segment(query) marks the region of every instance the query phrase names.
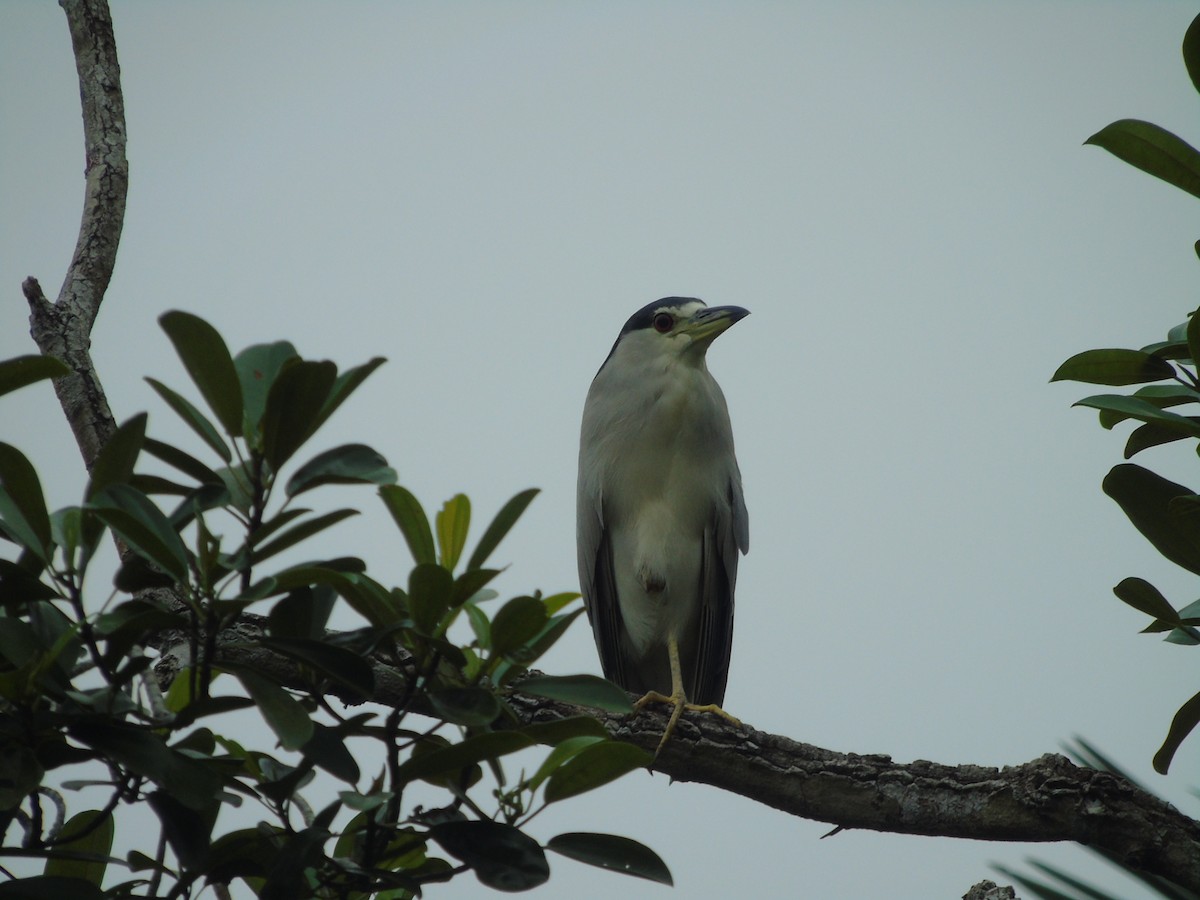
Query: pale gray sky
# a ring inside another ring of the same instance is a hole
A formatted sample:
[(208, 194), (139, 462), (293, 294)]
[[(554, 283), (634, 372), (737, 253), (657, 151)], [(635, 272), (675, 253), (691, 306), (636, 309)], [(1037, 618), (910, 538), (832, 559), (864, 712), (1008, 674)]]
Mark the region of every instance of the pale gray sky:
[[(127, 106), (132, 191), (117, 271), (93, 338), (95, 357), (118, 419), (148, 408), (153, 431), (195, 445), (141, 379), (186, 380), (155, 317), (171, 307), (202, 314), (235, 349), (277, 337), (343, 365), (390, 357), (322, 436), (323, 446), (359, 439), (380, 449), (428, 509), (462, 489), (484, 519), (509, 495), (534, 484), (544, 491), (503, 549), (505, 591), (575, 589), (574, 486), (578, 420), (587, 385), (629, 313), (656, 297), (682, 293), (753, 310), (709, 355), (731, 409), (751, 520), (751, 552), (741, 566), (728, 708), (754, 726), (837, 750), (994, 765), (1022, 763), (1081, 733), (1193, 815), (1200, 736), (1185, 744), (1168, 779), (1149, 766), (1176, 708), (1197, 690), (1196, 653), (1136, 633), (1146, 622), (1109, 592), (1126, 575), (1146, 576), (1179, 605), (1196, 598), (1194, 580), (1156, 555), (1098, 488), (1124, 443), (1070, 403), (1091, 390), (1046, 383), (1058, 363), (1082, 348), (1149, 344), (1197, 304), (1196, 201), (1081, 142), (1117, 117), (1147, 118), (1198, 142), (1197, 101), (1177, 52), (1195, 7), (1169, 2), (828, 3), (117, 3), (114, 14)], [(623, 833), (653, 846), (674, 870), (678, 897), (958, 897), (998, 861), (1034, 854), (1127, 890), (1078, 848), (974, 843), (851, 832), (818, 841), (828, 829), (710, 789), (641, 774), (535, 820), (538, 839), (571, 829)], [(19, 281), (32, 273), (54, 295), (73, 247), (83, 187), (77, 87), (63, 15), (55, 4), (7, 3), (0, 12), (0, 120), (0, 358), (31, 351)], [(0, 435), (35, 457), (54, 506), (78, 501), (85, 475), (46, 385), (3, 399)], [(363, 555), (382, 581), (402, 580), (410, 562), (380, 504), (363, 488), (365, 515), (330, 534), (330, 551)], [(669, 890), (555, 858), (546, 896), (665, 898)], [(552, 672), (599, 671), (589, 632), (581, 622), (544, 662)], [(1148, 452), (1143, 463), (1197, 485), (1194, 454), (1178, 445)], [(461, 898), (479, 890), (468, 877), (429, 895)]]

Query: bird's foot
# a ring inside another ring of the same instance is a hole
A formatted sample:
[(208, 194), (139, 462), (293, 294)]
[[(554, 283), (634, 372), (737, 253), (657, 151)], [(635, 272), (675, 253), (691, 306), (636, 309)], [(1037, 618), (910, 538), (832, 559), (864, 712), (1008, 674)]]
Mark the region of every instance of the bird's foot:
[(714, 714), (721, 716), (737, 727), (741, 727), (742, 722), (715, 704), (700, 705), (687, 702), (686, 697), (682, 692), (666, 695), (656, 691), (650, 691), (634, 703), (635, 715), (651, 703), (662, 703), (673, 707), (669, 720), (655, 752), (656, 757), (660, 754), (675, 730), (682, 715), (685, 710)]

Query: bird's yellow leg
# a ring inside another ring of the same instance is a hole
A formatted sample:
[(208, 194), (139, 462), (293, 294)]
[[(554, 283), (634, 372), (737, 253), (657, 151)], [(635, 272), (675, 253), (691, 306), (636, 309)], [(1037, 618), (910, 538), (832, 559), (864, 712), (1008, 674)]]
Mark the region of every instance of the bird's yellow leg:
[(742, 722), (715, 704), (700, 705), (688, 703), (683, 685), (681, 665), (677, 641), (673, 635), (668, 640), (668, 649), (672, 681), (672, 693), (668, 696), (656, 691), (649, 692), (634, 703), (634, 712), (639, 712), (650, 703), (664, 703), (672, 706), (673, 710), (655, 753), (656, 756), (661, 753), (675, 729), (685, 709), (698, 712), (704, 712), (719, 715), (739, 728)]

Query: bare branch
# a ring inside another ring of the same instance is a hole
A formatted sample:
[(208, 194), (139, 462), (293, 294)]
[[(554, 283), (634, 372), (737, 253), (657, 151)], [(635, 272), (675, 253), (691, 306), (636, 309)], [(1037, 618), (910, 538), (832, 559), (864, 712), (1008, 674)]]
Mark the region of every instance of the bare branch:
[[(999, 769), (971, 765), (949, 766), (922, 760), (896, 764), (889, 756), (839, 753), (744, 727), (739, 729), (716, 717), (700, 715), (682, 724), (654, 766), (675, 780), (709, 784), (803, 818), (832, 823), (838, 830), (856, 828), (895, 833), (1002, 841), (1075, 842), (1109, 851), (1131, 867), (1156, 874), (1194, 890), (1200, 890), (1200, 824), (1119, 776), (1076, 766), (1061, 755), (1049, 754), (1023, 764)], [(653, 750), (665, 724), (666, 716), (641, 714), (633, 719), (608, 716), (606, 723), (615, 736)], [(513, 698), (532, 719), (548, 707), (557, 715), (578, 714), (579, 710), (534, 699)]]
[(23, 286), (31, 311), (31, 335), (41, 351), (64, 361), (74, 372), (55, 381), (55, 389), (89, 470), (116, 426), (90, 358), (90, 332), (111, 279), (123, 223), (128, 181), (125, 120), (118, 62), (110, 12), (106, 0), (61, 0), (71, 33), (82, 102), (86, 166), (86, 185), (82, 219), (76, 248), (56, 302), (49, 303), (36, 279), (28, 277)]
[(989, 880), (984, 880), (971, 887), (961, 900), (1016, 900), (1016, 895), (1014, 889), (1008, 886), (999, 886)]

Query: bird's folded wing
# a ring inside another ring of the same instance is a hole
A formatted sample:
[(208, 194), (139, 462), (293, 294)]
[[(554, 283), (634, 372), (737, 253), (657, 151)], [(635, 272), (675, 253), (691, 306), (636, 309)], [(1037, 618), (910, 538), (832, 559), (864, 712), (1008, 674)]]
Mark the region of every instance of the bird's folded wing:
[(577, 535), (581, 588), (594, 634), (605, 677), (622, 685), (628, 684), (628, 679), (620, 647), (621, 635), (623, 631), (612, 554), (611, 536), (603, 521), (602, 512), (598, 509), (593, 516), (590, 510), (579, 517)]
[(704, 531), (700, 580), (701, 610), (694, 670), (686, 680), (689, 699), (692, 703), (720, 705), (723, 701), (727, 681), (732, 642), (734, 611), (734, 596), (739, 550), (745, 552), (748, 548), (748, 520), (739, 477), (735, 472), (730, 480), (726, 504), (718, 504), (714, 507), (711, 521)]

